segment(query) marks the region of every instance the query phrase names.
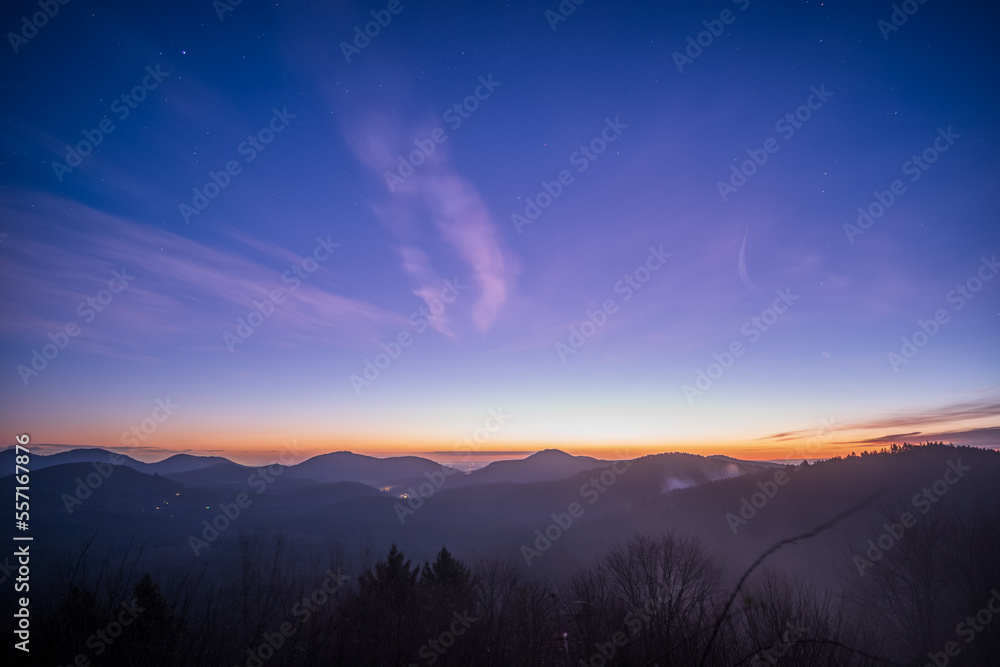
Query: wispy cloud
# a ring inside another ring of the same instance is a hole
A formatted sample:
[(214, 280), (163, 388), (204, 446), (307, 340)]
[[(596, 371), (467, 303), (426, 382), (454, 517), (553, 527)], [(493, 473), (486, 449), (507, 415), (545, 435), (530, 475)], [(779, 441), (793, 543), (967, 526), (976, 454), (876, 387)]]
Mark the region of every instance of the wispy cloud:
[(985, 418), (991, 418), (1000, 419), (1000, 399), (994, 398), (987, 398), (978, 400), (961, 402), (942, 406), (928, 410), (910, 413), (903, 413), (851, 424), (850, 428), (878, 429), (903, 428), (916, 424), (925, 425), (941, 424)]
[[(10, 316), (0, 321), (0, 330), (31, 343), (75, 320), (83, 328), (73, 347), (95, 353), (134, 358), (157, 357), (157, 349), (226, 349), (221, 333), (235, 329), (237, 317), (246, 317), (256, 302), (266, 302), (274, 290), (280, 290), (286, 300), (275, 308), (272, 318), (278, 326), (261, 326), (253, 343), (289, 347), (309, 345), (361, 348), (375, 344), (382, 328), (401, 325), (406, 319), (365, 302), (330, 292), (319, 284), (320, 271), (295, 289), (281, 277), (301, 257), (278, 247), (256, 242), (256, 248), (263, 256), (257, 261), (161, 230), (52, 197), (35, 197), (31, 206), (18, 206), (0, 199), (0, 214), (18, 230), (18, 241), (0, 246), (0, 274), (7, 288), (0, 297), (0, 305)], [(136, 276), (89, 325), (77, 311), (78, 304), (107, 287), (113, 269)], [(316, 239), (303, 239), (303, 253), (311, 253)], [(326, 263), (338, 261), (335, 254)]]
[[(892, 433), (852, 440), (844, 440), (838, 444), (878, 444), (902, 441), (908, 438), (923, 441), (949, 439), (958, 442), (982, 444), (1000, 442), (1000, 426), (989, 426), (964, 430), (947, 429), (948, 425), (975, 420), (1000, 420), (1000, 398), (986, 398), (977, 400), (959, 402), (921, 411), (902, 413), (859, 421), (838, 424), (834, 431), (846, 433), (861, 431), (879, 431), (892, 429)], [(816, 436), (817, 429), (782, 432), (758, 438), (759, 441), (779, 442)], [(926, 428), (935, 426), (947, 428)]]
[[(476, 187), (450, 165), (446, 144), (442, 144), (409, 176), (390, 189), (386, 184), (387, 200), (372, 206), (373, 212), (386, 227), (394, 232), (405, 250), (401, 253), (402, 267), (416, 284), (413, 292), (426, 300), (429, 294), (437, 294), (441, 288), (441, 281), (425, 243), (419, 244), (422, 221), (429, 220), (443, 243), (470, 270), (477, 297), (471, 307), (471, 321), (479, 332), (489, 331), (512, 294), (520, 264), (503, 242), (491, 213)], [(398, 153), (405, 153), (413, 148), (413, 138), (428, 138), (435, 126), (427, 123), (401, 125), (412, 129), (410, 133), (400, 131), (400, 125), (374, 113), (344, 131), (344, 135), (359, 161), (370, 169), (384, 183), (385, 173), (398, 167)]]
[(958, 444), (986, 446), (994, 448), (1000, 446), (1000, 427), (986, 427), (963, 430), (951, 430), (909, 433), (905, 434), (897, 434), (853, 441), (858, 444), (879, 444), (898, 443), (907, 439), (918, 440), (922, 442), (933, 441), (940, 441)]
[(443, 239), (452, 245), (459, 257), (471, 267), (480, 295), (473, 309), (473, 321), (480, 331), (488, 330), (504, 305), (517, 271), (513, 262), (504, 255), (496, 226), (486, 206), (476, 189), (467, 181), (452, 173), (430, 174), (426, 180), (425, 197)]
[[(401, 259), (402, 268), (406, 274), (412, 278), (419, 287), (413, 290), (414, 294), (420, 297), (429, 306), (439, 294), (444, 280), (434, 271), (429, 257), (420, 248), (412, 246), (403, 246), (398, 249)], [(450, 337), (454, 337), (454, 333), (449, 326), (450, 317), (447, 311), (429, 320), (429, 324), (439, 332)]]

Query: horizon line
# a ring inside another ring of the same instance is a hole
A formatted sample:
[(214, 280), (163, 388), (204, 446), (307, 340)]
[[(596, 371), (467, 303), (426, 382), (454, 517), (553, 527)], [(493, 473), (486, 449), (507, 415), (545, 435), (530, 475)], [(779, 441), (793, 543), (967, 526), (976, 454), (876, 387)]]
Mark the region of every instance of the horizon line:
[[(612, 461), (617, 460), (633, 460), (647, 456), (655, 456), (667, 454), (683, 454), (705, 458), (720, 457), (741, 461), (782, 464), (805, 461), (813, 462), (826, 460), (847, 455), (842, 453), (831, 454), (827, 456), (788, 456), (767, 458), (750, 456), (737, 456), (721, 453), (699, 453), (675, 449), (656, 451), (646, 451), (630, 458), (602, 458), (585, 454), (577, 454), (558, 448), (551, 447), (535, 450), (498, 450), (464, 451), (432, 450), (393, 454), (375, 453), (365, 453), (341, 449), (315, 452), (291, 465), (296, 465), (317, 457), (337, 453), (345, 453), (383, 460), (408, 457), (426, 458), (435, 457), (446, 459), (495, 458), (488, 463), (504, 460), (522, 460), (545, 451), (554, 451), (575, 457)], [(278, 460), (258, 464), (241, 462), (239, 456), (233, 457), (231, 453), (215, 453), (219, 450), (204, 450), (196, 453), (191, 450), (157, 450), (166, 454), (161, 458), (146, 461), (135, 455), (144, 453), (156, 456), (153, 452), (138, 452), (133, 448), (113, 448), (91, 445), (73, 445), (57, 443), (31, 443), (32, 455), (47, 457), (72, 451), (89, 450), (98, 450), (129, 457), (141, 463), (156, 464), (177, 456), (187, 455), (202, 458), (220, 458), (232, 463), (247, 467), (279, 464)], [(1000, 450), (1000, 445), (981, 443), (941, 443), (947, 446), (976, 448), (996, 451)], [(865, 451), (887, 449), (892, 443), (880, 443), (855, 447), (851, 450)], [(237, 453), (252, 456), (255, 452), (245, 451)], [(13, 445), (0, 451), (4, 452), (15, 449)], [(938, 441), (909, 443), (923, 445)], [(37, 448), (53, 451), (37, 452)], [(496, 458), (505, 456), (513, 457), (508, 459)], [(262, 454), (273, 452), (258, 452)]]

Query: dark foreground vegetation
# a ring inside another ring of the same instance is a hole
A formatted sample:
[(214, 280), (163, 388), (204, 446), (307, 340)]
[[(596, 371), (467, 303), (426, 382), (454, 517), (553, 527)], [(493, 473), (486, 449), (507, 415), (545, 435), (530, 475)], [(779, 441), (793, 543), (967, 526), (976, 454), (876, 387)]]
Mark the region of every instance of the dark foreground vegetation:
[[(753, 573), (726, 609), (733, 588), (722, 585), (719, 568), (694, 540), (669, 535), (636, 537), (560, 587), (520, 579), (514, 564), (494, 561), (468, 568), (443, 548), (434, 562), (415, 566), (396, 548), (358, 577), (347, 575), (333, 562), (306, 578), (286, 574), (303, 570), (285, 561), (281, 542), (269, 549), (245, 542), (238, 585), (226, 588), (192, 577), (173, 582), (156, 582), (138, 570), (139, 555), (89, 570), (85, 555), (58, 586), (62, 592), (37, 623), (30, 662), (48, 665), (247, 665), (493, 666), (570, 665), (923, 665), (937, 652), (954, 665), (1000, 665), (1000, 614), (984, 627), (979, 609), (1000, 606), (996, 587), (1000, 549), (1000, 524), (996, 515), (964, 520), (954, 517), (918, 530), (847, 588), (840, 599), (816, 591), (805, 582), (762, 567)], [(944, 654), (949, 641), (960, 648), (956, 658)]]

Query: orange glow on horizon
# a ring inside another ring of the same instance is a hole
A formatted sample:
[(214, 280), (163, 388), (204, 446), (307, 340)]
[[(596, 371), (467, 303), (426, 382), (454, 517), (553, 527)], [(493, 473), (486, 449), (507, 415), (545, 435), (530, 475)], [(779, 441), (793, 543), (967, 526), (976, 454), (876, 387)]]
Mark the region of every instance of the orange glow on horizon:
[[(321, 454), (342, 451), (377, 457), (417, 456), (438, 461), (452, 461), (467, 458), (478, 465), (496, 460), (523, 458), (541, 450), (557, 449), (569, 454), (604, 459), (632, 459), (654, 454), (679, 452), (703, 456), (722, 455), (745, 460), (779, 460), (796, 461), (848, 456), (851, 452), (874, 451), (887, 447), (889, 443), (864, 442), (862, 438), (855, 440), (819, 443), (813, 438), (791, 439), (778, 444), (764, 444), (758, 441), (746, 441), (632, 443), (526, 442), (472, 444), (468, 446), (417, 438), (404, 442), (397, 439), (367, 438), (294, 437), (274, 438), (258, 432), (251, 434), (216, 434), (212, 437), (152, 437), (141, 447), (127, 447), (98, 438), (82, 437), (65, 444), (47, 445), (64, 439), (31, 437), (32, 445), (39, 454), (49, 454), (80, 447), (96, 447), (118, 452), (145, 462), (155, 462), (179, 453), (207, 456), (221, 456), (244, 465), (259, 465), (276, 462), (279, 457), (298, 463)], [(917, 442), (938, 438), (913, 438)]]

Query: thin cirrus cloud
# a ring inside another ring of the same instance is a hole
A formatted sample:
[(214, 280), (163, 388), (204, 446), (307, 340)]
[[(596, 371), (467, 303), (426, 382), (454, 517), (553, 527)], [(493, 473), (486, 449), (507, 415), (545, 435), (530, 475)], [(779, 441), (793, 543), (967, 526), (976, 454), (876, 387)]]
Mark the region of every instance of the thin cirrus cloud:
[(918, 413), (894, 415), (882, 418), (875, 418), (862, 423), (852, 424), (853, 428), (882, 429), (904, 427), (919, 423), (924, 425), (937, 424), (944, 424), (977, 419), (1000, 419), (1000, 401), (996, 398), (986, 398), (973, 401), (968, 401), (946, 405), (933, 409), (924, 410)]
[[(254, 343), (284, 347), (323, 345), (362, 349), (379, 340), (381, 329), (402, 324), (406, 319), (367, 303), (333, 293), (320, 286), (324, 265), (297, 289), (282, 281), (282, 275), (298, 257), (278, 247), (254, 242), (260, 261), (57, 198), (37, 196), (28, 207), (0, 199), (0, 216), (9, 221), (10, 237), (0, 248), (0, 275), (8, 287), (0, 297), (0, 305), (9, 315), (0, 325), (3, 332), (26, 341), (46, 342), (45, 335), (61, 330), (72, 320), (82, 327), (73, 347), (94, 353), (131, 358), (148, 358), (179, 349), (227, 351), (222, 332), (235, 330), (238, 316), (246, 317), (256, 302), (268, 301), (274, 289), (281, 290), (285, 301), (275, 306), (273, 317), (281, 326), (262, 326), (255, 334)], [(127, 287), (87, 323), (77, 306), (106, 287), (113, 270), (123, 271), (131, 278)], [(250, 242), (232, 234), (234, 241)], [(336, 262), (336, 253), (327, 262)]]
[[(389, 146), (412, 146), (394, 124), (376, 114), (369, 114), (353, 128), (344, 130), (344, 135), (358, 160), (385, 184), (389, 200), (373, 205), (373, 212), (383, 225), (395, 233), (401, 245), (401, 267), (416, 285), (412, 291), (429, 304), (441, 291), (443, 284), (428, 251), (418, 245), (422, 236), (422, 221), (430, 220), (439, 238), (455, 257), (469, 268), (475, 299), (470, 308), (472, 323), (479, 332), (489, 331), (512, 295), (520, 265), (514, 255), (505, 247), (491, 213), (475, 186), (457, 173), (451, 165), (444, 145), (436, 145), (435, 151), (406, 178), (396, 180), (390, 188), (384, 175), (399, 167), (399, 156)], [(414, 137), (429, 137), (434, 127), (418, 123), (410, 134)], [(447, 325), (437, 325), (445, 332), (450, 331)]]
[(472, 268), (474, 282), (479, 288), (479, 297), (472, 309), (472, 321), (480, 331), (488, 331), (506, 302), (516, 274), (513, 262), (503, 252), (496, 226), (489, 211), (476, 190), (468, 181), (451, 172), (438, 172), (429, 169), (427, 176), (420, 179), (427, 207), (433, 212), (435, 225), (443, 239), (453, 247), (459, 257)]
[[(893, 433), (846, 441), (840, 444), (875, 444), (897, 442), (903, 438), (911, 438), (923, 441), (930, 440), (951, 439), (957, 442), (977, 443), (991, 441), (1000, 430), (997, 426), (987, 426), (962, 430), (948, 429), (949, 426), (974, 420), (1000, 420), (1000, 401), (995, 398), (987, 398), (978, 400), (959, 402), (908, 414), (897, 414), (837, 425), (832, 429), (839, 432), (874, 432), (892, 429)], [(808, 438), (819, 433), (818, 429), (777, 433), (757, 440), (778, 442)], [(931, 430), (916, 430), (918, 426), (937, 426)], [(910, 430), (899, 432), (901, 428)]]
[[(414, 246), (403, 246), (398, 249), (404, 272), (413, 279), (421, 286), (413, 290), (414, 294), (421, 298), (429, 306), (440, 293), (440, 286), (444, 281), (434, 270), (430, 259), (424, 251)], [(450, 326), (450, 317), (447, 310), (439, 315), (428, 319), (429, 325), (439, 332), (451, 338), (456, 337)]]
[[(942, 441), (960, 444), (978, 445), (996, 448), (996, 443), (1000, 437), (1000, 427), (986, 427), (986, 428), (928, 433), (904, 434), (908, 437), (920, 435), (919, 441)], [(904, 436), (898, 435), (896, 436), (886, 436), (857, 441), (857, 444), (881, 444), (898, 443)]]

